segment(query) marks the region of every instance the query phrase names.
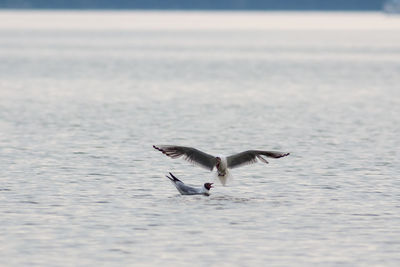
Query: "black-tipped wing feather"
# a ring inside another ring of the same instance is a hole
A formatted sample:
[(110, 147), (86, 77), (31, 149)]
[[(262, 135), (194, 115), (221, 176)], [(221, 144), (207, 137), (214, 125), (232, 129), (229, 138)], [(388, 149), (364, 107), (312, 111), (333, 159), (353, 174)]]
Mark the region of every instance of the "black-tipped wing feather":
[(262, 157), (263, 156), (264, 156), (272, 158), (278, 158), (286, 156), (290, 154), (291, 153), (287, 153), (275, 151), (266, 151), (252, 150), (248, 150), (250, 151), (246, 151), (236, 154), (227, 157), (227, 162), (228, 168), (232, 168), (239, 167), (245, 165), (256, 163), (258, 159), (264, 163), (268, 163), (269, 162)]
[(216, 163), (216, 160), (214, 156), (208, 154), (198, 150), (194, 148), (181, 146), (166, 146), (168, 145), (157, 146), (153, 145), (153, 148), (160, 151), (164, 154), (172, 158), (178, 158), (182, 156), (184, 157), (184, 159), (190, 162), (212, 171)]

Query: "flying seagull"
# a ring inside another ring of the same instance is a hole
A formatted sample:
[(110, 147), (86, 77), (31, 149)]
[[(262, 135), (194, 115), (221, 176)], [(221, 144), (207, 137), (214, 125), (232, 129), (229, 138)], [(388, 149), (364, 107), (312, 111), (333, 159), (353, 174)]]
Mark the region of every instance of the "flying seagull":
[(212, 187), (212, 183), (206, 183), (200, 188), (196, 188), (186, 185), (180, 180), (176, 177), (170, 172), (170, 176), (166, 175), (166, 176), (175, 186), (180, 193), (180, 194), (185, 195), (202, 195), (209, 196), (209, 190), (214, 187)]
[(182, 156), (186, 160), (190, 162), (212, 171), (216, 166), (218, 177), (223, 186), (224, 184), (225, 186), (229, 173), (228, 169), (234, 168), (249, 164), (256, 163), (257, 159), (268, 164), (268, 161), (264, 158), (262, 156), (273, 158), (281, 158), (289, 155), (291, 153), (288, 153), (273, 151), (249, 150), (226, 157), (221, 155), (217, 156), (211, 155), (191, 147), (167, 145), (153, 145), (153, 148), (172, 158), (178, 158)]

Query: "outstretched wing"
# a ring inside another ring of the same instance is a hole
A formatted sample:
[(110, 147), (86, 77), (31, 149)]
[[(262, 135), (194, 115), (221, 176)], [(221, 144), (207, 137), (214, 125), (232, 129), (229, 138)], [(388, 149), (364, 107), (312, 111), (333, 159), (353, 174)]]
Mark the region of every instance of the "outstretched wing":
[(291, 153), (280, 152), (276, 151), (266, 151), (252, 150), (248, 150), (250, 151), (246, 151), (236, 154), (227, 157), (227, 162), (228, 168), (232, 168), (239, 167), (245, 165), (256, 163), (258, 159), (263, 162), (268, 164), (268, 161), (261, 156), (264, 156), (272, 158), (278, 158), (282, 157), (287, 156)]
[(164, 154), (172, 158), (178, 158), (182, 156), (184, 157), (184, 159), (190, 162), (212, 171), (216, 163), (216, 158), (213, 156), (198, 150), (194, 148), (181, 146), (175, 146), (163, 145), (157, 146), (153, 145), (153, 148), (160, 151)]

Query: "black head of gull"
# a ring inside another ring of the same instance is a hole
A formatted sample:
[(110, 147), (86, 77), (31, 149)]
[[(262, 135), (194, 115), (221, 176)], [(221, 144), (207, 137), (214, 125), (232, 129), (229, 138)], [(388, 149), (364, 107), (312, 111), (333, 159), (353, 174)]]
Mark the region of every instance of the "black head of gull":
[(205, 189), (209, 190), (214, 187), (211, 185), (214, 183), (205, 183), (204, 186)]

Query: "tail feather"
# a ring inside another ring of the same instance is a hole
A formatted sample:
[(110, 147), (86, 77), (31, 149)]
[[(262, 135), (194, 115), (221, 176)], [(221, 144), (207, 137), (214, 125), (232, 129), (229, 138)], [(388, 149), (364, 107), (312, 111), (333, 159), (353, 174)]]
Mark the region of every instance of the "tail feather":
[(170, 178), (167, 174), (166, 176), (167, 178), (174, 182), (179, 182), (177, 181), (182, 182), (170, 172), (169, 173), (171, 177)]
[(219, 181), (223, 186), (225, 186), (230, 183), (232, 183), (234, 179), (233, 180), (233, 176), (230, 173), (228, 169), (227, 168), (226, 173), (224, 176), (219, 176), (217, 171), (214, 175), (214, 180), (216, 181), (220, 180)]

